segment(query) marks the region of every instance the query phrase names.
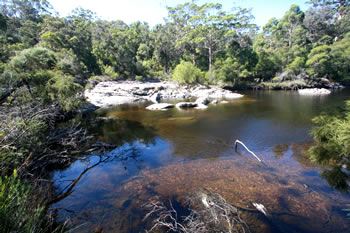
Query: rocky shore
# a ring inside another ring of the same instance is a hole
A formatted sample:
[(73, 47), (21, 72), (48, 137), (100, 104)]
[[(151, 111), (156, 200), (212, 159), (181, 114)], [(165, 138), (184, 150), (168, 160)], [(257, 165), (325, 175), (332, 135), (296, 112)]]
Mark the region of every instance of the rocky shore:
[[(93, 89), (87, 89), (84, 94), (89, 102), (99, 107), (107, 107), (124, 104), (131, 103), (154, 102), (152, 103), (164, 102), (168, 100), (182, 100), (204, 98), (209, 101), (228, 100), (243, 97), (243, 95), (215, 86), (210, 86), (198, 84), (190, 85), (181, 85), (174, 82), (152, 82), (124, 81), (119, 82), (117, 81), (100, 82)], [(204, 107), (197, 102), (197, 107)]]

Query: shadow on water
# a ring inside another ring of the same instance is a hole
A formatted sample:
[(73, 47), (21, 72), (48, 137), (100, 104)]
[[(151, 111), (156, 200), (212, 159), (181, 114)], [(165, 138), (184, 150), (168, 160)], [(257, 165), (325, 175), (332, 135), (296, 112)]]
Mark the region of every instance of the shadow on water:
[[(203, 188), (207, 188), (220, 194), (228, 201), (243, 208), (251, 207), (251, 202), (263, 203), (270, 212), (273, 219), (267, 219), (258, 212), (242, 212), (242, 216), (254, 232), (347, 232), (350, 226), (345, 213), (340, 210), (350, 201), (349, 195), (332, 191), (331, 187), (342, 187), (341, 175), (329, 169), (321, 175), (331, 181), (329, 186), (319, 174), (321, 168), (311, 163), (306, 152), (312, 143), (312, 139), (309, 133), (312, 118), (328, 108), (342, 105), (344, 100), (349, 98), (350, 92), (346, 91), (326, 97), (302, 97), (293, 92), (246, 92), (244, 98), (231, 101), (227, 104), (212, 105), (205, 111), (194, 110), (182, 111), (175, 109), (154, 112), (145, 110), (145, 105), (127, 105), (109, 109), (102, 109), (87, 116), (83, 119), (78, 119), (98, 140), (116, 146), (105, 153), (86, 156), (69, 167), (54, 174), (58, 197), (68, 193), (51, 207), (58, 208), (61, 219), (70, 216), (74, 225), (79, 227), (74, 232), (90, 232), (96, 229), (103, 229), (103, 232), (140, 232), (149, 227), (149, 223), (141, 221), (146, 213), (142, 206), (154, 195), (178, 204), (180, 210), (184, 199), (191, 193)], [(263, 165), (243, 149), (234, 152), (234, 142), (237, 139), (241, 140), (264, 161)]]

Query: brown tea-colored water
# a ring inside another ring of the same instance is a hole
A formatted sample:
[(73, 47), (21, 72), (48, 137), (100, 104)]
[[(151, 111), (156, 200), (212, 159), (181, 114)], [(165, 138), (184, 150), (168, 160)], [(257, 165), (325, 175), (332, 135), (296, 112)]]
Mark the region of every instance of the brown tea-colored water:
[[(299, 96), (296, 92), (245, 92), (245, 98), (233, 100), (226, 104), (211, 105), (205, 110), (190, 110), (146, 111), (144, 105), (127, 105), (105, 110), (100, 110), (84, 118), (82, 122), (98, 140), (110, 144), (114, 144), (116, 148), (101, 155), (88, 155), (72, 164), (68, 169), (55, 172), (54, 179), (59, 192), (80, 175), (86, 168), (91, 167), (81, 178), (69, 196), (52, 206), (58, 209), (60, 219), (70, 218), (75, 232), (142, 232), (151, 226), (143, 218), (146, 213), (143, 205), (155, 196), (177, 203), (181, 206), (189, 195), (200, 190), (208, 190), (219, 193), (230, 203), (241, 208), (242, 218), (246, 221), (252, 232), (349, 232), (350, 222), (345, 211), (350, 203), (350, 195), (331, 188), (328, 182), (332, 184), (337, 181), (335, 176), (330, 182), (319, 175), (325, 168), (311, 163), (308, 158), (307, 150), (312, 144), (312, 137), (308, 134), (312, 126), (311, 119), (324, 111), (331, 110), (343, 105), (345, 100), (350, 99), (350, 91), (344, 90), (322, 97)], [(236, 139), (244, 142), (264, 163), (259, 162), (240, 145), (235, 153), (234, 144)], [(269, 219), (252, 209), (252, 202), (262, 203), (270, 213)]]

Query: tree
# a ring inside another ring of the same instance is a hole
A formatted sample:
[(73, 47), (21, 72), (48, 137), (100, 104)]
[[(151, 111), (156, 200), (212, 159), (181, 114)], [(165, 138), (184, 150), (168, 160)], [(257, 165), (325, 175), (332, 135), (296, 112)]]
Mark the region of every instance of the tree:
[(334, 72), (332, 76), (334, 80), (337, 80), (346, 83), (346, 84), (350, 82), (350, 62), (349, 64), (350, 58), (350, 32), (348, 32), (343, 39), (336, 42), (332, 45), (331, 55), (332, 59), (332, 61), (331, 61)]
[(241, 8), (237, 8), (232, 12), (226, 12), (222, 10), (222, 4), (206, 4), (199, 6), (193, 3), (186, 3), (175, 8), (168, 8), (171, 22), (177, 26), (180, 35), (177, 40), (177, 45), (180, 46), (189, 47), (193, 57), (193, 62), (195, 65), (195, 57), (198, 53), (208, 57), (208, 67), (209, 73), (211, 73), (214, 60), (214, 58), (217, 54), (225, 49), (225, 45), (236, 39), (247, 30), (257, 27), (249, 22), (252, 18), (249, 10)]
[(97, 59), (93, 52), (93, 22), (96, 17), (94, 13), (89, 10), (81, 9), (83, 8), (78, 8), (72, 11), (72, 15), (68, 16), (66, 23), (69, 30), (65, 33), (68, 38), (69, 47), (74, 51), (80, 61), (86, 66), (90, 75), (96, 74), (100, 74), (100, 69), (97, 63)]
[(304, 23), (307, 28), (307, 31), (308, 37), (312, 43), (315, 43), (325, 36), (329, 36), (333, 38), (334, 39), (336, 35), (336, 29), (334, 17), (334, 13), (333, 9), (329, 6), (323, 6), (325, 7), (318, 8), (314, 7), (307, 10), (305, 16)]
[(176, 32), (174, 24), (166, 24), (164, 25), (156, 25), (155, 29), (152, 31), (151, 38), (153, 38), (154, 44), (154, 56), (157, 62), (164, 68), (164, 72), (169, 73), (170, 69), (174, 68), (177, 63), (178, 65), (181, 54), (181, 52), (176, 46)]
[(81, 86), (74, 82), (74, 78), (64, 74), (56, 69), (56, 61), (55, 54), (50, 50), (43, 48), (33, 48), (24, 50), (12, 59), (11, 60), (3, 75), (3, 78), (12, 84), (10, 94), (17, 92), (17, 97), (18, 104), (22, 104), (39, 101), (42, 104), (48, 104), (57, 103), (61, 110), (68, 112), (78, 107), (80, 103), (77, 97), (78, 92), (81, 90)]
[(323, 77), (331, 72), (331, 55), (330, 57), (331, 47), (328, 45), (321, 45), (312, 49), (308, 57), (308, 59), (306, 63), (307, 67), (309, 67), (308, 72), (313, 76), (319, 77)]
[(290, 49), (294, 44), (294, 36), (296, 31), (302, 27), (303, 27), (303, 21), (305, 16), (304, 12), (301, 11), (299, 6), (293, 4), (283, 17), (279, 22), (277, 26), (279, 30), (277, 31), (280, 36), (280, 38)]

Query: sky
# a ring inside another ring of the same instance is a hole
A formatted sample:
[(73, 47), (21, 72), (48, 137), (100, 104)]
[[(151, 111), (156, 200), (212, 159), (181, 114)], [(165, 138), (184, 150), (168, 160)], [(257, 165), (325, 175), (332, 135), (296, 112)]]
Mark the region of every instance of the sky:
[[(49, 0), (56, 11), (62, 16), (67, 16), (74, 8), (79, 7), (93, 11), (102, 19), (109, 20), (121, 20), (128, 24), (138, 21), (148, 22), (150, 26), (164, 23), (164, 19), (167, 15), (166, 5), (172, 7), (189, 1), (191, 0)], [(281, 18), (293, 3), (299, 5), (302, 10), (305, 12), (310, 5), (305, 3), (306, 0), (218, 0), (214, 1), (206, 0), (196, 0), (198, 5), (209, 2), (220, 3), (222, 4), (224, 9), (228, 11), (237, 6), (248, 8), (252, 8), (252, 13), (255, 17), (255, 23), (260, 26), (264, 26), (271, 17)]]

